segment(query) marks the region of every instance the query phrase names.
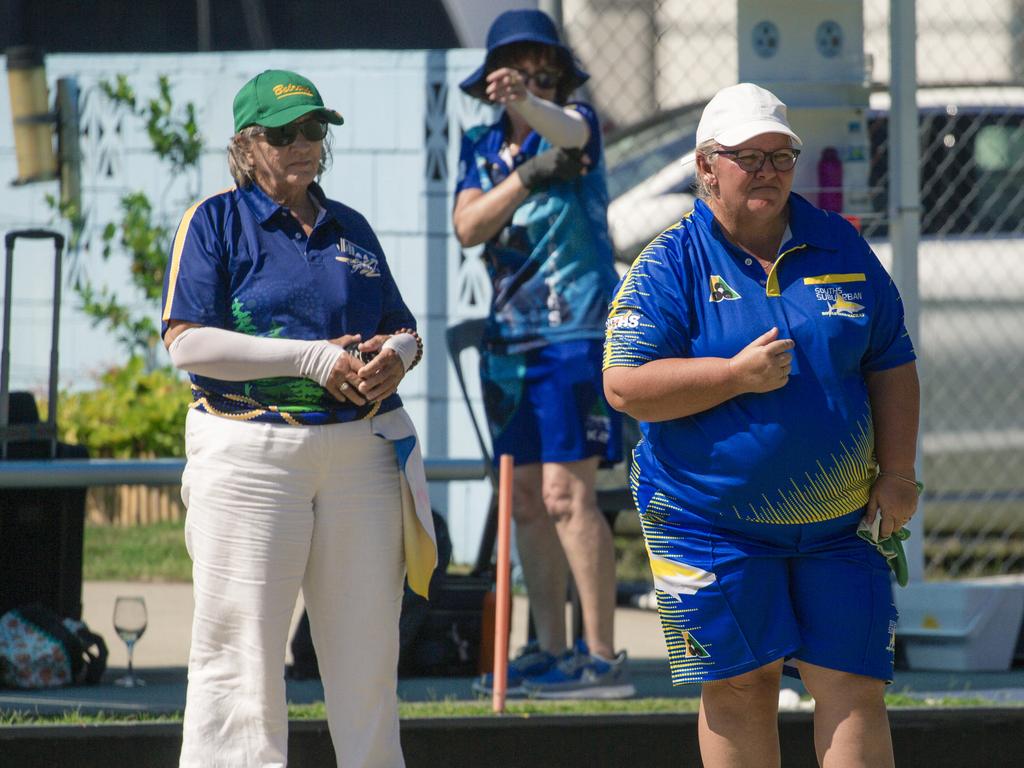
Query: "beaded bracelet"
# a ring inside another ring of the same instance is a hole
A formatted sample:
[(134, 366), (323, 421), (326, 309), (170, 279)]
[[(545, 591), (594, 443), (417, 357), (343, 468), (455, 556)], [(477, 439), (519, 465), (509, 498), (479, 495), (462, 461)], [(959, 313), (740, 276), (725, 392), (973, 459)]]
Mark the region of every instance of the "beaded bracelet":
[(894, 472), (888, 471), (879, 471), (878, 477), (888, 476), (896, 478), (904, 482), (914, 485), (917, 489), (919, 495), (923, 493), (925, 488), (924, 483)]
[(417, 345), (417, 352), (412, 362), (406, 372), (410, 371), (419, 363), (422, 358), (423, 352), (423, 343), (419, 334), (413, 328), (400, 328), (392, 333), (391, 335), (397, 335), (407, 333), (411, 335), (415, 338)]

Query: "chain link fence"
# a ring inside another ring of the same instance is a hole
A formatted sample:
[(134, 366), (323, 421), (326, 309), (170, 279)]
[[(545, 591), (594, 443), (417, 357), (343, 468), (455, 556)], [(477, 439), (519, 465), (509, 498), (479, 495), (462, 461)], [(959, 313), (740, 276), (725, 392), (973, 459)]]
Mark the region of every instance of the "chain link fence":
[[(920, 332), (916, 341), (923, 384), (923, 465), (926, 574), (932, 577), (1024, 573), (1024, 287), (1024, 0), (985, 0), (951, 3), (941, 0), (917, 0), (917, 61), (921, 159)], [(607, 123), (610, 192), (614, 208), (632, 195), (639, 177), (648, 188), (661, 182), (662, 206), (630, 206), (630, 216), (645, 235), (662, 230), (666, 210), (684, 211), (692, 202), (673, 174), (671, 161), (689, 150), (701, 107), (715, 91), (738, 80), (737, 3), (701, 0), (563, 0), (565, 34), (592, 77), (588, 93)], [(889, 0), (864, 0), (865, 75), (873, 87), (868, 115), (870, 209), (863, 219), (864, 232), (884, 262), (892, 255), (887, 240), (889, 25)], [(628, 237), (618, 256), (628, 261), (644, 243)], [(616, 181), (616, 167), (633, 165), (629, 182)]]

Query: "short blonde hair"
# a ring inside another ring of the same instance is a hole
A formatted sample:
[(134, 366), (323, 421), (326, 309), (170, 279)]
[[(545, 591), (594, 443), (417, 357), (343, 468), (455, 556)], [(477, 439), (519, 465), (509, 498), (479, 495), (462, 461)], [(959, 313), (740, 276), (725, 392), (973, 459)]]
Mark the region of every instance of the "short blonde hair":
[[(261, 126), (252, 125), (244, 128), (233, 135), (227, 147), (228, 163), (230, 173), (239, 188), (246, 188), (256, 183), (255, 172), (255, 167), (250, 158), (251, 147), (257, 136), (263, 132)], [(332, 159), (331, 135), (329, 130), (322, 143), (321, 155), (316, 177), (317, 182), (330, 166)]]

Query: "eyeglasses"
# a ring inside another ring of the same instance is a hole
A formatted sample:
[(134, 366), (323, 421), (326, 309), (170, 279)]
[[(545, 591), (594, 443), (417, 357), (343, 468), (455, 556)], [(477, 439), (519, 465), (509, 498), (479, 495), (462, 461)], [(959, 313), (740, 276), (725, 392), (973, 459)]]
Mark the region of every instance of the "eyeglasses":
[(321, 141), (326, 137), (328, 126), (326, 122), (318, 120), (309, 120), (299, 123), (291, 123), (277, 127), (263, 127), (262, 132), (270, 146), (281, 147), (288, 146), (294, 143), (300, 132), (308, 141), (313, 142)]
[(532, 73), (518, 68), (517, 71), (523, 79), (524, 85), (528, 86), (531, 81), (536, 83), (537, 87), (544, 90), (557, 88), (562, 76), (560, 71), (549, 69), (542, 69)]
[(730, 150), (719, 150), (711, 152), (710, 155), (727, 155), (744, 171), (748, 173), (755, 173), (761, 170), (769, 157), (774, 170), (781, 172), (786, 172), (793, 169), (802, 150), (789, 148), (777, 150), (770, 153), (756, 149)]

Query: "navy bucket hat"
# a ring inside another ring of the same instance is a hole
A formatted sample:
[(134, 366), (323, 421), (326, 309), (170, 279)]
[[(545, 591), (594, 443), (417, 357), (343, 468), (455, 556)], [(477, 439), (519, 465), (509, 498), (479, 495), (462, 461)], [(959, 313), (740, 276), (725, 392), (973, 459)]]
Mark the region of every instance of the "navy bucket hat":
[(487, 52), (484, 64), (460, 83), (460, 88), (469, 95), (486, 101), (486, 75), (491, 68), (496, 49), (510, 44), (524, 42), (540, 43), (556, 49), (565, 69), (568, 89), (570, 93), (589, 79), (589, 74), (578, 66), (571, 51), (560, 39), (553, 21), (542, 11), (529, 9), (507, 11), (498, 16), (492, 24), (487, 34)]

